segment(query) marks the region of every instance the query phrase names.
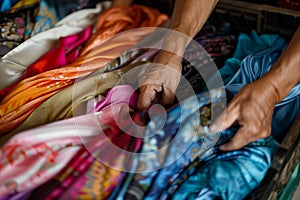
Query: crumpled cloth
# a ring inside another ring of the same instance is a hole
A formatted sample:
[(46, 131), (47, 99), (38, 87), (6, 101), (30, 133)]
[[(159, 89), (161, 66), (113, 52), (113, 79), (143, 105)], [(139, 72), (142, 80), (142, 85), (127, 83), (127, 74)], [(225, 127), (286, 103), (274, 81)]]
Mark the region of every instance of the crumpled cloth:
[[(128, 164), (126, 158), (122, 153), (113, 151), (108, 145), (112, 142), (121, 148), (130, 149), (134, 152), (138, 150), (141, 144), (141, 140), (133, 138), (129, 135), (124, 133), (118, 126), (118, 122), (122, 116), (119, 111), (125, 106), (135, 111), (138, 95), (131, 86), (122, 85), (111, 89), (118, 95), (122, 95), (122, 97), (112, 98), (110, 94), (105, 98), (96, 104), (94, 113), (89, 114), (49, 124), (20, 133), (14, 137), (1, 148), (0, 165), (1, 176), (0, 189), (0, 196), (11, 193), (25, 191), (33, 189), (50, 180), (66, 167), (68, 169), (67, 165), (80, 149), (83, 150), (88, 157), (87, 161), (92, 159), (98, 162), (93, 156), (107, 152), (104, 159), (111, 162), (116, 166), (120, 166)], [(70, 179), (66, 179), (61, 186), (63, 189)], [(82, 159), (87, 160), (76, 156), (75, 159), (78, 163)], [(111, 191), (110, 184), (106, 184), (107, 190)], [(58, 176), (65, 177), (65, 172)], [(57, 189), (52, 195), (57, 196)], [(119, 173), (115, 172), (116, 178)], [(126, 131), (133, 131), (133, 129), (129, 130)], [(72, 195), (74, 191), (69, 194)], [(85, 145), (84, 149), (81, 148)]]

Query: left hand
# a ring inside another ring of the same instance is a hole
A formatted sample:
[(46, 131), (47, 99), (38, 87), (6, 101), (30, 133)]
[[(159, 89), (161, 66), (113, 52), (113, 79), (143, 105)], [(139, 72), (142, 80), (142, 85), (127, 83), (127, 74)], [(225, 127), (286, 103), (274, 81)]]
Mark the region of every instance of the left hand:
[(214, 132), (218, 132), (225, 129), (229, 128), (235, 121), (240, 125), (239, 129), (231, 140), (231, 141), (225, 144), (221, 145), (219, 149), (223, 151), (227, 151), (236, 150), (241, 148), (251, 142), (264, 138), (268, 137), (271, 133), (271, 125), (273, 112), (275, 105), (278, 101), (278, 92), (273, 83), (268, 79), (262, 78), (254, 82), (245, 86), (229, 104), (226, 111), (221, 114), (214, 122), (210, 127), (210, 131)]

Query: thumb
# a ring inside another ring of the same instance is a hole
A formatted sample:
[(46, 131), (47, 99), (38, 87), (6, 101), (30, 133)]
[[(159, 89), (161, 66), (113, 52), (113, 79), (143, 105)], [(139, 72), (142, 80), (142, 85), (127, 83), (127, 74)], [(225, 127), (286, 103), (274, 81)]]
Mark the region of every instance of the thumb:
[(231, 107), (229, 106), (226, 111), (225, 111), (218, 117), (217, 118), (209, 128), (210, 131), (213, 132), (219, 132), (228, 128), (238, 119), (239, 115), (239, 111), (238, 107)]
[(151, 84), (144, 85), (140, 87), (140, 94), (138, 100), (137, 106), (138, 110), (143, 110), (148, 109), (151, 104), (151, 102), (155, 99), (156, 95), (156, 93), (161, 91), (162, 90), (162, 86), (153, 83)]

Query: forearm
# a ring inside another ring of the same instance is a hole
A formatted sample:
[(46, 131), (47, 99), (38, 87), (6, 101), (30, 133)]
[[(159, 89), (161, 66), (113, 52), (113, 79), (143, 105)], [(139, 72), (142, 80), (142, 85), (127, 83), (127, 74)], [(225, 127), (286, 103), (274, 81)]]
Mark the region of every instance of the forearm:
[(210, 15), (218, 1), (219, 0), (177, 0), (174, 9), (169, 28), (173, 30), (175, 30), (184, 34), (190, 37), (194, 37), (200, 30)]
[(180, 34), (173, 33), (169, 35), (166, 39), (164, 44), (165, 48), (169, 51), (177, 51), (174, 53), (181, 55), (183, 54), (185, 48), (193, 37), (200, 31), (203, 26), (213, 10), (218, 1), (219, 0), (177, 0), (175, 4), (174, 9), (172, 16), (170, 20), (169, 29), (182, 33), (185, 37), (181, 37)]
[(112, 6), (127, 6), (131, 4), (133, 0), (112, 0)]
[(274, 87), (277, 93), (277, 103), (281, 101), (289, 92), (300, 80), (300, 25), (297, 30), (292, 39), (287, 47), (284, 52), (272, 67), (269, 73), (267, 73), (264, 77), (265, 79), (269, 79), (271, 83)]

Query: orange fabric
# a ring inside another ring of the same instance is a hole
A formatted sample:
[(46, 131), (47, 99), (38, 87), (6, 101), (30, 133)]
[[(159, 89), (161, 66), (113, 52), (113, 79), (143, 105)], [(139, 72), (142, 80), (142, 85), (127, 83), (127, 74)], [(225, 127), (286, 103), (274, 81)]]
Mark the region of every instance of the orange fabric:
[(97, 31), (89, 41), (85, 49), (77, 59), (73, 63), (59, 69), (51, 70), (23, 80), (14, 87), (10, 92), (2, 101), (0, 105), (0, 134), (10, 131), (20, 125), (34, 110), (38, 106), (56, 93), (69, 86), (74, 83), (75, 79), (85, 76), (100, 68), (104, 67), (107, 63), (116, 58), (123, 52), (134, 46), (142, 37), (152, 32), (154, 29), (147, 29), (132, 31), (127, 34), (122, 34), (109, 39), (113, 35), (126, 30), (142, 27), (150, 27), (157, 26), (167, 19), (166, 15), (160, 14), (157, 10), (138, 5), (134, 5), (127, 7), (117, 7), (109, 9), (100, 15), (97, 24)]
[(102, 43), (108, 38), (109, 38), (117, 33), (136, 28), (149, 27), (154, 27), (158, 26), (167, 20), (167, 15), (160, 14), (160, 12), (152, 8), (150, 8), (140, 5), (134, 5), (130, 6), (117, 6), (113, 8), (107, 10), (102, 13), (99, 18), (96, 27), (96, 33), (92, 37), (90, 41), (86, 47), (81, 51), (81, 54), (85, 54), (92, 50), (95, 46), (99, 46)]

